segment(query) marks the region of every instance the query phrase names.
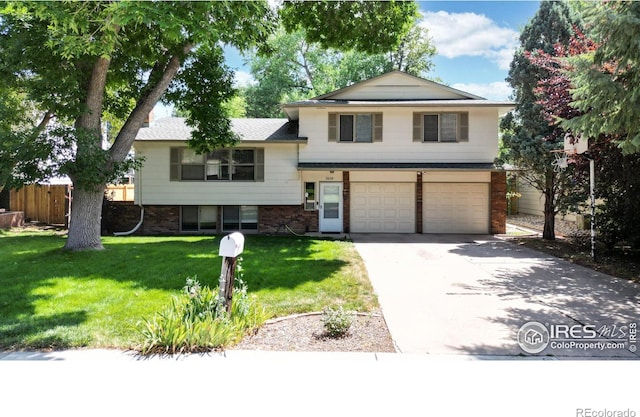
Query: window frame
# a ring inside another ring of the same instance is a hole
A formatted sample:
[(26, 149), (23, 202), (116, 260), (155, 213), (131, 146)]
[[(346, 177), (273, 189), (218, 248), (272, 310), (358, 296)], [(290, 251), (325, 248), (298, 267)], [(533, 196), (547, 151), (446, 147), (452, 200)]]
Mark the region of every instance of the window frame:
[[(413, 112), (413, 142), (430, 143), (463, 143), (469, 141), (469, 112)], [(443, 138), (443, 116), (456, 116), (455, 140), (451, 140), (447, 138)], [(424, 119), (429, 116), (433, 116), (437, 117), (437, 140), (427, 140), (425, 136), (427, 124)]]
[[(215, 205), (180, 205), (180, 231), (187, 233), (191, 232), (206, 233), (217, 233), (218, 226), (219, 212), (219, 207)], [(184, 214), (185, 208), (193, 209), (194, 207), (196, 210), (196, 228), (190, 229), (184, 229)], [(203, 220), (202, 209), (206, 207), (215, 209), (215, 218), (213, 227), (203, 227), (202, 224)]]
[[(304, 189), (304, 211), (315, 211), (317, 208), (317, 199), (316, 201), (317, 193), (317, 189), (316, 182), (308, 181), (303, 183)], [(310, 194), (310, 185), (312, 187), (312, 191)]]
[[(170, 150), (170, 180), (184, 182), (264, 182), (264, 148), (252, 148), (247, 147), (233, 148), (220, 148), (205, 154), (196, 155), (200, 158), (201, 162), (183, 163), (185, 150), (192, 151), (189, 147), (172, 147)], [(192, 178), (188, 179), (184, 179), (183, 170), (183, 166), (202, 166), (202, 178), (198, 179)], [(234, 153), (238, 151), (253, 151), (253, 163), (234, 163)], [(234, 179), (234, 174), (237, 168), (253, 167), (253, 179)], [(214, 176), (209, 173), (208, 166), (218, 166), (218, 178), (209, 178)], [(223, 152), (221, 158), (217, 159), (210, 159), (210, 157), (219, 152)], [(221, 175), (226, 167), (226, 176)], [(220, 161), (216, 164), (208, 161)]]
[[(328, 114), (328, 141), (342, 143), (367, 143), (369, 144), (383, 141), (383, 113), (379, 112), (332, 112)], [(369, 116), (370, 120), (370, 137), (365, 140), (358, 140), (358, 116)], [(351, 117), (351, 139), (342, 139), (342, 117)]]
[[(221, 207), (221, 232), (228, 232), (239, 231), (248, 232), (257, 232), (259, 227), (259, 206), (255, 205), (226, 205)], [(225, 210), (230, 210), (232, 209), (237, 209), (238, 217), (236, 223), (238, 227), (232, 227), (230, 228), (225, 225), (229, 222), (226, 219)], [(255, 211), (255, 222), (251, 221), (245, 221), (243, 218), (243, 208), (246, 217), (249, 211)]]

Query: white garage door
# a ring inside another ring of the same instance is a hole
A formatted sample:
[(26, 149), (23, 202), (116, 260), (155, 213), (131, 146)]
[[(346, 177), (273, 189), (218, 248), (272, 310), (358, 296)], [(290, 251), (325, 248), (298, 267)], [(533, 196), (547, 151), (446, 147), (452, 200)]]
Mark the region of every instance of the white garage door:
[(459, 233), (482, 234), (489, 233), (490, 216), (489, 193), (489, 184), (485, 183), (423, 183), (423, 233)]
[(351, 194), (350, 223), (352, 232), (367, 233), (415, 233), (415, 184), (409, 183), (351, 183)]

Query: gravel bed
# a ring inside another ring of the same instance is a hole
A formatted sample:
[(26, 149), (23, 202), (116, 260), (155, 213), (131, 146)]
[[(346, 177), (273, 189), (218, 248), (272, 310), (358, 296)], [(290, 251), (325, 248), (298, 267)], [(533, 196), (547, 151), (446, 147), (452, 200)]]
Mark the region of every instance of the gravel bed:
[(255, 335), (246, 337), (232, 349), (237, 350), (292, 351), (332, 351), (355, 352), (395, 352), (393, 341), (380, 311), (370, 313), (361, 313), (355, 316), (348, 335), (338, 338), (325, 337), (321, 313), (292, 316), (270, 321), (261, 327)]
[[(509, 215), (507, 218), (507, 223), (523, 227), (537, 231), (541, 233), (544, 227), (544, 217), (542, 216), (523, 214), (518, 214), (516, 215)], [(572, 236), (586, 233), (589, 231), (580, 230), (577, 226), (575, 222), (561, 220), (556, 218), (555, 223), (555, 229), (556, 235), (565, 236)]]

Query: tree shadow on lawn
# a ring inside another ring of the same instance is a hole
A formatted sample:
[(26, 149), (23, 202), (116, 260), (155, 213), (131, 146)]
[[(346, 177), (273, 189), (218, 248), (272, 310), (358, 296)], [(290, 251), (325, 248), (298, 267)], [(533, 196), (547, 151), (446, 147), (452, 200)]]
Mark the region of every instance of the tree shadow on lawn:
[[(59, 236), (2, 236), (0, 240), (0, 347), (8, 347), (34, 340), (29, 346), (54, 346), (59, 349), (69, 345), (64, 338), (45, 338), (45, 329), (58, 326), (78, 326), (88, 319), (85, 311), (46, 316), (37, 315), (36, 302), (44, 297), (38, 294), (62, 279), (72, 279), (84, 284), (93, 280), (112, 280), (126, 285), (134, 299), (138, 290), (159, 290), (177, 294), (184, 286), (187, 277), (197, 277), (201, 284), (213, 287), (218, 285), (222, 257), (218, 256), (219, 236), (180, 238), (103, 238), (105, 251), (65, 252), (62, 248), (66, 238)], [(244, 278), (250, 292), (276, 288), (293, 289), (306, 282), (320, 282), (330, 277), (347, 263), (339, 259), (314, 259), (316, 240), (309, 238), (250, 236), (246, 237), (242, 263)]]
[[(485, 322), (487, 327), (495, 330), (491, 333), (508, 335), (507, 339), (488, 341), (475, 340), (467, 345), (453, 347), (461, 352), (477, 355), (499, 355), (530, 356), (522, 351), (517, 344), (517, 332), (522, 325), (530, 321), (536, 321), (547, 325), (594, 325), (597, 332), (611, 333), (601, 335), (609, 339), (621, 336), (620, 330), (623, 325), (627, 330), (630, 323), (640, 321), (640, 286), (630, 281), (609, 276), (555, 257), (507, 242), (495, 241), (461, 245), (451, 251), (467, 257), (468, 261), (487, 272), (477, 279), (460, 278), (459, 282), (452, 284), (464, 294), (480, 294), (497, 299), (500, 307), (493, 311), (478, 312), (479, 316), (474, 317)], [(639, 359), (637, 355), (627, 351), (609, 351), (565, 349), (553, 350), (548, 348), (534, 356), (539, 358), (549, 355), (560, 357), (583, 357)]]
[[(67, 331), (78, 326), (87, 320), (87, 315), (85, 311), (75, 311), (73, 312), (56, 314), (49, 316), (35, 316), (31, 315), (26, 319), (14, 319), (13, 323), (9, 323), (4, 316), (0, 321), (0, 348), (20, 348), (26, 346), (35, 349), (50, 349), (54, 350), (63, 349), (71, 347), (78, 347), (78, 342), (72, 336), (67, 334)], [(85, 337), (87, 344), (91, 339), (87, 334)]]

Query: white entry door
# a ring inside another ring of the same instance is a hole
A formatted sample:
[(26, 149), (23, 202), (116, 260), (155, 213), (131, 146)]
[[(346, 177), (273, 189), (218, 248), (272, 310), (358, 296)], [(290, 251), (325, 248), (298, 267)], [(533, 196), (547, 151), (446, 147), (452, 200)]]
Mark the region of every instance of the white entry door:
[(332, 182), (320, 183), (319, 221), (319, 228), (320, 232), (342, 232), (343, 220), (343, 210), (342, 187), (342, 183)]

